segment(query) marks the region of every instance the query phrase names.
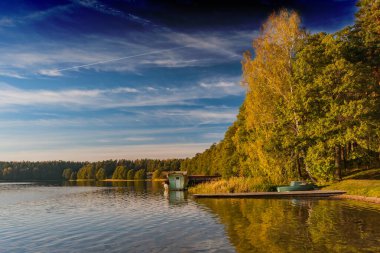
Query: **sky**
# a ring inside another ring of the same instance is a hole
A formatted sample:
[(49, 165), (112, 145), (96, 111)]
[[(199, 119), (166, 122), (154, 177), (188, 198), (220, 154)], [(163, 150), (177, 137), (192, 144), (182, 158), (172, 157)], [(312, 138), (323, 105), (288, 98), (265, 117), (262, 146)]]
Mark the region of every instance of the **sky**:
[(274, 11), (284, 8), (296, 10), (302, 17), (302, 26), (313, 32), (333, 32), (354, 23), (355, 1), (349, 0), (312, 1), (304, 0), (260, 0), (256, 1), (238, 0), (229, 1), (215, 0), (197, 0), (157, 1), (135, 0), (73, 0), (33, 1), (0, 1), (0, 161), (45, 160), (95, 161), (108, 159), (171, 158), (191, 157), (222, 139), (226, 130), (235, 119), (245, 95), (245, 89), (241, 85), (241, 61), (243, 52), (251, 49), (252, 40), (258, 35), (261, 23)]

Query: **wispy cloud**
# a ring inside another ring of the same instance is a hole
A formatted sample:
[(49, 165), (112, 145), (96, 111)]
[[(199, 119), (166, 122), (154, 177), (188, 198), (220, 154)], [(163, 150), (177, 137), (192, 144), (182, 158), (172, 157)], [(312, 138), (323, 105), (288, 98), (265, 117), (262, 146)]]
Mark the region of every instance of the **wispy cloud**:
[(180, 47), (176, 47), (172, 48), (153, 51), (144, 52), (144, 53), (127, 56), (109, 59), (94, 62), (85, 64), (68, 67), (59, 69), (44, 70), (40, 70), (39, 73), (44, 75), (53, 76), (61, 76), (62, 71), (75, 70), (73, 69), (77, 70), (81, 68), (85, 68), (96, 65), (102, 64), (119, 61), (138, 57), (149, 55), (164, 53), (165, 52), (187, 47), (189, 46), (182, 46)]
[(0, 70), (0, 76), (10, 77), (20, 79), (26, 79), (26, 77), (13, 71), (4, 71)]
[(0, 108), (8, 108), (14, 106), (39, 106), (43, 105), (62, 106), (66, 106), (70, 109), (77, 110), (81, 108), (116, 108), (146, 106), (169, 105), (191, 104), (193, 100), (205, 98), (219, 98), (231, 95), (243, 95), (244, 89), (240, 87), (238, 82), (233, 82), (215, 81), (215, 83), (207, 82), (201, 82), (201, 85), (197, 85), (183, 88), (175, 88), (155, 87), (156, 90), (142, 87), (139, 89), (132, 87), (120, 87), (108, 89), (74, 89), (52, 90), (42, 90), (22, 89), (2, 83), (1, 85), (2, 95), (0, 99)]
[(43, 10), (42, 10), (31, 12), (21, 16), (16, 16), (4, 17), (0, 18), (0, 27), (11, 27), (28, 23), (44, 19), (53, 16), (64, 13), (73, 9), (76, 6), (73, 4), (68, 4), (64, 5), (59, 5)]
[(62, 74), (59, 70), (53, 69), (42, 69), (37, 72), (42, 75), (49, 76), (53, 77), (62, 76)]
[[(224, 34), (215, 32), (210, 34), (198, 33), (187, 34), (172, 32), (163, 33), (153, 32), (148, 35), (142, 33), (136, 38), (127, 36), (123, 37), (87, 35), (81, 35), (77, 38), (68, 37), (63, 41), (48, 42), (41, 40), (27, 45), (23, 44), (14, 44), (0, 48), (0, 68), (6, 68), (11, 70), (15, 73), (29, 73), (29, 77), (35, 73), (48, 76), (55, 77), (63, 75), (66, 70), (79, 71), (83, 69), (101, 71), (133, 72), (137, 72), (142, 68), (162, 67), (169, 68), (180, 68), (198, 66), (209, 66), (232, 61), (239, 62), (243, 50), (241, 45), (244, 41), (247, 45), (244, 49), (248, 48), (252, 39), (249, 35), (242, 32), (233, 32), (226, 38)], [(153, 42), (152, 37), (156, 38)]]
[(212, 110), (208, 109), (186, 110), (173, 109), (161, 110), (155, 111), (154, 116), (161, 119), (165, 119), (175, 121), (180, 120), (184, 122), (190, 123), (191, 122), (199, 124), (209, 124), (228, 123), (232, 122), (236, 117), (236, 108), (215, 108)]

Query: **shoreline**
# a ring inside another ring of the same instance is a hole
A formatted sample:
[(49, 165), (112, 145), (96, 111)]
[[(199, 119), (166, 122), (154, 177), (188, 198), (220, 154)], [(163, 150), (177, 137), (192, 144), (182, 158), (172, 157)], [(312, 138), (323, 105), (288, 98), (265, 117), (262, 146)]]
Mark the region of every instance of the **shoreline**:
[(380, 198), (376, 197), (369, 197), (357, 195), (353, 195), (343, 194), (344, 195), (332, 196), (331, 197), (331, 198), (340, 199), (356, 200), (359, 201), (367, 202), (369, 203), (380, 204)]
[(309, 191), (300, 191), (278, 192), (259, 192), (237, 193), (230, 193), (214, 194), (216, 193), (210, 194), (193, 194), (192, 196), (195, 198), (262, 198), (266, 199), (275, 198), (300, 198), (323, 197), (327, 197), (341, 195), (346, 193), (345, 191), (333, 190), (313, 190)]

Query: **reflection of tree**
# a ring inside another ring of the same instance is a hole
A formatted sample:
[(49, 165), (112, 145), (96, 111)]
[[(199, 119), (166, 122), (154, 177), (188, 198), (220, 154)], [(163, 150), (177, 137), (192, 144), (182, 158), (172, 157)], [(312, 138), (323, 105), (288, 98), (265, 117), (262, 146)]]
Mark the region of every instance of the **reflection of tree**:
[(377, 233), (378, 239), (380, 234), (379, 209), (377, 212), (369, 209), (361, 209), (359, 213), (356, 209), (361, 207), (353, 202), (349, 205), (344, 205), (340, 202), (334, 201), (324, 201), (324, 205), (317, 205), (313, 213), (310, 217), (308, 221), (310, 225), (310, 233), (314, 244), (319, 245), (326, 252), (351, 252), (366, 251), (371, 252), (380, 251), (380, 246), (372, 243), (373, 241), (374, 233)]
[(236, 247), (237, 252), (353, 252), (365, 249), (372, 251), (380, 250), (376, 243), (375, 239), (380, 233), (379, 211), (373, 211), (354, 208), (350, 209), (341, 202), (324, 200), (316, 201), (298, 201), (267, 199), (201, 199), (197, 201), (203, 204), (217, 214), (225, 227), (232, 244)]
[(147, 182), (151, 184), (151, 192), (153, 193), (157, 193), (161, 194), (162, 193), (164, 189), (163, 190), (163, 185), (161, 184), (164, 184), (160, 181), (150, 181), (152, 182)]

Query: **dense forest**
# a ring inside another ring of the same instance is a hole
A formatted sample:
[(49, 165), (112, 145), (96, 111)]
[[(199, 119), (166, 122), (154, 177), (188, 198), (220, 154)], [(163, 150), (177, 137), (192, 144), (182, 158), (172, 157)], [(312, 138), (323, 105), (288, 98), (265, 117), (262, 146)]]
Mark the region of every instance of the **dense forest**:
[(161, 160), (153, 159), (123, 160), (110, 160), (95, 162), (77, 162), (57, 161), (35, 162), (0, 162), (0, 180), (59, 180), (63, 179), (68, 180), (97, 180), (101, 180), (109, 178), (118, 179), (145, 179), (147, 173), (152, 172), (154, 177), (159, 178), (161, 171), (175, 170), (179, 170), (182, 159), (173, 159)]
[(243, 75), (243, 84), (246, 88), (246, 97), (240, 109), (237, 119), (227, 131), (223, 140), (193, 158), (184, 160), (181, 165), (181, 170), (187, 170), (194, 174), (219, 174), (226, 178), (235, 176), (267, 178), (271, 183), (283, 183), (296, 178), (317, 181), (328, 181), (342, 178), (342, 175), (355, 168), (363, 169), (379, 166), (380, 136), (380, 103), (379, 99), (380, 85), (380, 1), (362, 0), (357, 3), (358, 8), (355, 24), (332, 34), (322, 33), (312, 34), (301, 27), (300, 17), (293, 11), (282, 10), (271, 15), (262, 27), (259, 35), (253, 42), (254, 53), (247, 51), (244, 55), (242, 63)]

